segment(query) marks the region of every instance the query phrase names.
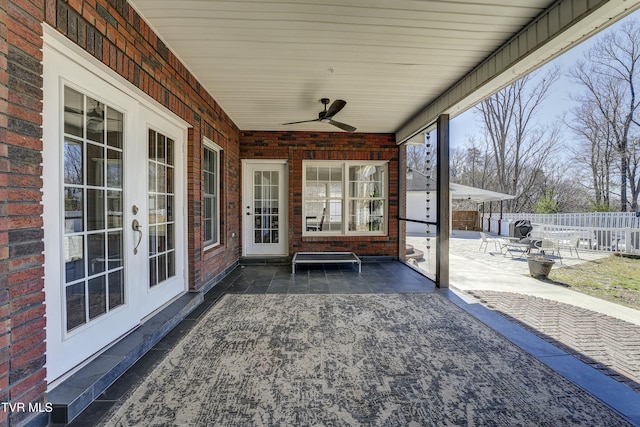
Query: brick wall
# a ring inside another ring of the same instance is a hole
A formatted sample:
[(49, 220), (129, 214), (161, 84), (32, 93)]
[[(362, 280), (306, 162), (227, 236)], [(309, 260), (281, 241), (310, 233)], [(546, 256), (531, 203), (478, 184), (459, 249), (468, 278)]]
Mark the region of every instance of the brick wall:
[[(43, 402), (46, 388), (45, 377), (45, 351), (43, 273), (43, 242), (41, 192), (42, 185), (41, 174), (42, 152), (41, 115), (42, 86), (41, 45), (43, 10), (38, 2), (18, 1), (1, 1), (0, 6), (0, 274), (0, 402)], [(11, 413), (0, 408), (0, 426), (18, 425), (38, 416), (27, 412), (16, 411)]]
[[(299, 251), (353, 251), (362, 256), (398, 256), (399, 178), (398, 174), (400, 150), (393, 134), (374, 134), (331, 132), (265, 132), (243, 131), (240, 140), (240, 156), (244, 159), (287, 159), (289, 166), (289, 254)], [(302, 236), (302, 164), (303, 160), (382, 160), (389, 161), (389, 216), (387, 236)]]
[[(50, 25), (191, 125), (188, 141), (188, 171), (189, 287), (195, 290), (203, 288), (208, 281), (237, 261), (240, 253), (238, 219), (239, 192), (234, 190), (239, 184), (239, 131), (214, 100), (124, 0), (0, 0), (0, 402), (43, 403), (46, 389), (45, 350), (45, 321), (43, 264), (42, 179), (42, 136), (41, 132), (42, 92), (42, 21)], [(223, 148), (223, 206), (232, 207), (224, 211), (222, 245), (214, 251), (203, 252), (200, 203), (202, 199), (201, 157), (203, 135)], [(46, 422), (46, 415), (19, 411), (10, 413), (0, 408), (0, 427)]]

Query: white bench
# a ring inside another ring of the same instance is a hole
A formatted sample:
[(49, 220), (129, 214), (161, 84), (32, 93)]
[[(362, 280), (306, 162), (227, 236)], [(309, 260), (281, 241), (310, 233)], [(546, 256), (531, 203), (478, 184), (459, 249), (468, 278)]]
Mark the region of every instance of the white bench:
[(361, 271), (361, 261), (355, 253), (351, 252), (296, 252), (292, 259), (292, 274), (295, 274), (296, 266), (298, 264), (325, 264), (346, 263), (357, 264), (359, 274)]

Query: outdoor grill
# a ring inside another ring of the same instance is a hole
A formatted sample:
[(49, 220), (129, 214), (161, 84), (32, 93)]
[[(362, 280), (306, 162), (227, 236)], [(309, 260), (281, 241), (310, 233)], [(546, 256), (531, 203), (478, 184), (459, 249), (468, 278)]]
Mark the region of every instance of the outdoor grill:
[(513, 229), (511, 235), (513, 237), (520, 239), (526, 238), (532, 230), (533, 228), (529, 220), (517, 220), (513, 225)]

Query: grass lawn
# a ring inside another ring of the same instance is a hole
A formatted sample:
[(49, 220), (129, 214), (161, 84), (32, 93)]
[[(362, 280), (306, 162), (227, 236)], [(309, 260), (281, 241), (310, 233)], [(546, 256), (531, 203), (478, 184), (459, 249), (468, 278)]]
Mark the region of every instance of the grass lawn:
[(629, 307), (640, 310), (640, 259), (634, 259), (614, 255), (598, 260), (586, 262), (569, 267), (554, 268), (549, 275), (549, 280), (566, 286), (576, 291)]

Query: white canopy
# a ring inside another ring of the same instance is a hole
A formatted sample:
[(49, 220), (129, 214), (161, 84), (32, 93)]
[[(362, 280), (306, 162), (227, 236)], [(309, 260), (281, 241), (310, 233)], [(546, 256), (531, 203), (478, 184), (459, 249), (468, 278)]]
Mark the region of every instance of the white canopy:
[(507, 200), (515, 199), (515, 196), (511, 195), (488, 190), (468, 186), (454, 183), (450, 183), (450, 188), (451, 198), (455, 200), (471, 200), (479, 203), (484, 202)]

